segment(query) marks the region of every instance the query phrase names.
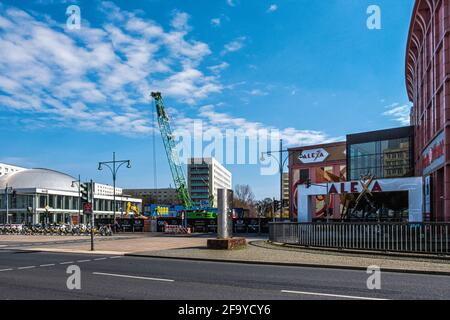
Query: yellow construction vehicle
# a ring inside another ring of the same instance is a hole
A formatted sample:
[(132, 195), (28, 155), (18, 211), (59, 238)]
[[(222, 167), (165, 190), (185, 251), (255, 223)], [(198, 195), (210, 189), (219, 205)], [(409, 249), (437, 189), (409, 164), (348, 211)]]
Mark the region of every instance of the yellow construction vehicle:
[(128, 217), (131, 211), (133, 213), (135, 217), (139, 217), (140, 216), (138, 208), (136, 205), (132, 205), (131, 202), (128, 202), (127, 205), (126, 214), (125, 212), (125, 217)]

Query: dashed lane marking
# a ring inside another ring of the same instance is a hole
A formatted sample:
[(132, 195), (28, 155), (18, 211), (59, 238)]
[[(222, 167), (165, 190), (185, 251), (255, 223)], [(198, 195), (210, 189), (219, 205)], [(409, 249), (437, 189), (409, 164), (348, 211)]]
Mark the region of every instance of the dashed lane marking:
[(19, 267), (16, 269), (20, 270), (29, 269), (36, 268), (36, 266), (26, 266), (24, 267)]
[(40, 265), (40, 267), (44, 267), (55, 266), (55, 264), (53, 263), (51, 264), (44, 264)]
[(78, 263), (90, 262), (92, 260), (88, 259), (84, 259), (86, 260), (77, 260)]
[(99, 261), (108, 259), (105, 257), (101, 258), (97, 258), (93, 259), (95, 261)]
[(323, 293), (307, 292), (299, 291), (281, 290), (282, 293), (298, 294), (303, 295), (309, 295), (318, 296), (331, 297), (347, 299), (366, 300), (388, 300), (386, 299), (376, 298), (355, 296), (345, 295), (329, 294)]
[(7, 271), (11, 271), (14, 269), (10, 268), (6, 268), (8, 269), (0, 269), (0, 272)]
[(157, 281), (169, 282), (173, 282), (176, 281), (171, 279), (155, 278), (148, 277), (136, 276), (129, 275), (117, 274), (105, 273), (97, 272), (93, 272), (94, 275), (110, 276), (115, 277), (129, 278), (136, 279), (144, 280)]
[(121, 258), (121, 256), (113, 256), (108, 258), (113, 259)]
[(61, 265), (69, 264), (73, 264), (75, 262), (73, 261), (66, 261), (68, 262), (64, 262), (58, 263)]

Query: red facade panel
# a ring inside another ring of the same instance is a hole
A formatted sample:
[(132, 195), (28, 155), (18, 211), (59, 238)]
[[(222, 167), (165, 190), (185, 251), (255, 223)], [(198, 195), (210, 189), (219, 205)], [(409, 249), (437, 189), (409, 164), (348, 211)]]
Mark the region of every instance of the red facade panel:
[[(406, 85), (410, 101), (413, 103), (411, 121), (415, 128), (415, 146), (414, 155), (416, 176), (431, 176), (431, 214), (429, 219), (433, 221), (450, 221), (450, 81), (450, 1), (444, 0), (416, 0), (409, 33), (406, 56)], [(424, 161), (434, 149), (431, 147), (444, 141), (444, 155), (440, 157), (434, 157), (432, 163)]]

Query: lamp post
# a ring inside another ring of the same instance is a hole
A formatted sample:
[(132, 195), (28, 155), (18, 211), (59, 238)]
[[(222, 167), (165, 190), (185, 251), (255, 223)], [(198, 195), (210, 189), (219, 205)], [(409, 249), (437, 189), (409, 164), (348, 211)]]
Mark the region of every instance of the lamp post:
[(116, 217), (116, 183), (117, 173), (121, 166), (125, 164), (127, 164), (127, 168), (131, 168), (131, 161), (129, 160), (116, 160), (115, 156), (115, 152), (113, 152), (113, 161), (99, 162), (98, 169), (98, 170), (102, 170), (102, 167), (105, 166), (109, 168), (112, 174), (113, 180), (113, 206), (114, 220)]
[[(280, 183), (280, 207), (281, 205), (280, 212), (280, 220), (282, 219), (283, 207), (283, 181), (284, 165), (285, 167), (287, 161), (293, 153), (285, 158), (283, 160), (283, 154), (289, 152), (289, 150), (283, 150), (283, 141), (281, 138), (279, 143), (280, 143), (278, 151), (271, 151), (263, 152), (262, 151), (260, 160), (263, 161), (265, 160), (264, 155), (271, 157), (276, 160), (279, 165)], [(279, 154), (278, 158), (273, 155), (277, 153)]]
[(78, 187), (78, 219), (77, 223), (78, 225), (80, 224), (81, 214), (81, 177), (82, 176), (78, 175), (78, 180), (76, 180), (72, 181), (72, 185), (70, 186), (74, 187), (74, 184), (77, 183)]

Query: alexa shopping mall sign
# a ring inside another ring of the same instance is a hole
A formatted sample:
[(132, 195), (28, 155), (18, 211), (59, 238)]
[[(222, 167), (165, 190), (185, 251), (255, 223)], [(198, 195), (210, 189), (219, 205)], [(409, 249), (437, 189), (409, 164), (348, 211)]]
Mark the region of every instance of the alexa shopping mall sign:
[(298, 158), (302, 163), (306, 164), (313, 163), (317, 163), (325, 161), (328, 158), (329, 154), (326, 150), (322, 148), (318, 148), (318, 149), (305, 150), (301, 152)]
[(370, 180), (366, 181), (356, 181), (348, 182), (334, 183), (328, 184), (328, 194), (338, 194), (355, 193), (368, 192), (372, 193), (377, 192), (384, 192), (380, 184), (377, 180), (374, 181)]

